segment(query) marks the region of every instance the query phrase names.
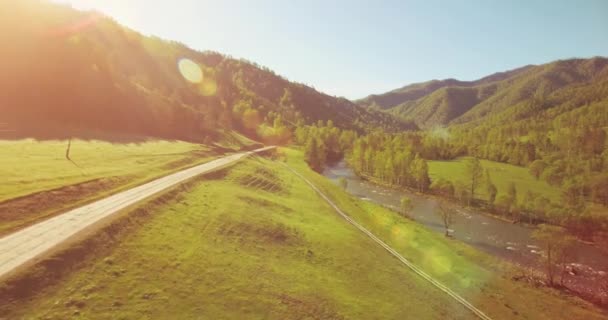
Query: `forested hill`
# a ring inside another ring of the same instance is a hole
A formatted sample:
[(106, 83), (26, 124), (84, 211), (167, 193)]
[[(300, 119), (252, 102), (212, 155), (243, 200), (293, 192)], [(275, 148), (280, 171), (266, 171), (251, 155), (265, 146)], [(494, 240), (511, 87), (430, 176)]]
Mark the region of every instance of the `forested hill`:
[[(360, 107), (345, 99), (329, 96), (307, 86), (288, 81), (270, 70), (246, 61), (234, 59), (215, 52), (198, 52), (178, 43), (145, 36), (122, 26), (111, 19), (96, 13), (78, 11), (66, 6), (33, 0), (0, 2), (0, 22), (2, 49), (0, 53), (1, 86), (0, 97), (0, 126), (3, 132), (21, 136), (68, 136), (84, 131), (112, 132), (193, 140), (214, 139), (220, 131), (235, 130), (254, 138), (280, 140), (289, 135), (290, 127), (298, 123), (313, 123), (319, 120), (332, 120), (335, 126), (360, 131), (370, 128), (383, 128), (392, 131), (415, 128), (412, 124), (401, 121), (390, 115)], [(185, 68), (199, 67), (202, 73), (195, 82), (186, 81), (182, 73), (196, 73), (196, 70), (179, 70), (180, 60)]]
[(414, 120), (420, 127), (427, 128), (472, 122), (483, 123), (489, 118), (507, 122), (539, 117), (542, 121), (549, 112), (552, 116), (597, 102), (608, 100), (608, 59), (600, 57), (589, 59), (578, 59), (564, 60), (536, 66), (527, 66), (510, 71), (495, 74), (476, 81), (466, 82), (452, 79), (415, 84), (380, 95), (373, 95), (357, 102), (362, 106), (379, 108), (404, 118)]
[(433, 80), (421, 83), (415, 83), (381, 94), (373, 94), (363, 99), (356, 101), (359, 105), (367, 107), (372, 107), (384, 110), (396, 107), (404, 103), (417, 100), (426, 96), (437, 90), (447, 87), (472, 87), (506, 79), (516, 74), (524, 71), (532, 66), (527, 66), (509, 71), (496, 73), (475, 81), (462, 81), (454, 79), (437, 80)]

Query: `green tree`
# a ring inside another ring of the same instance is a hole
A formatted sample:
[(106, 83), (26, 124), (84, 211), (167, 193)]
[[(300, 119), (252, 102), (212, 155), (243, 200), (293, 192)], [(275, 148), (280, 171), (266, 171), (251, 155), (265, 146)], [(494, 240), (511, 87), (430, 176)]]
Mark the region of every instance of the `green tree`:
[(453, 210), (445, 203), (441, 201), (440, 201), (437, 206), (437, 210), (436, 211), (440, 218), (444, 226), (445, 231), (445, 235), (446, 237), (450, 236), (449, 232), (451, 224), (453, 223)]
[(534, 204), (534, 210), (536, 214), (540, 216), (545, 217), (547, 212), (550, 208), (551, 203), (549, 199), (543, 196), (540, 196), (535, 199)]
[(593, 201), (597, 202), (606, 206), (608, 206), (608, 174), (604, 174), (600, 176), (595, 178), (591, 183), (592, 197)]
[(413, 162), (413, 175), (417, 185), (419, 192), (425, 192), (429, 187), (431, 182), (428, 173), (428, 165), (426, 161), (422, 158), (417, 153)]
[(450, 198), (454, 197), (455, 193), (454, 185), (450, 181), (440, 178), (435, 180), (434, 180), (430, 187), (433, 193), (438, 194), (442, 196)]
[(516, 186), (514, 182), (510, 182), (508, 186), (507, 192), (507, 196), (512, 200), (512, 203), (517, 203), (517, 191)]
[(486, 168), (485, 173), (485, 177), (486, 191), (488, 195), (488, 202), (493, 205), (496, 199), (497, 193), (497, 189), (492, 180), (488, 170)]
[(304, 152), (305, 160), (309, 165), (312, 169), (319, 172), (322, 168), (323, 164), (321, 160), (321, 152), (318, 145), (317, 140), (311, 137), (306, 144)]
[(413, 206), (410, 198), (403, 196), (400, 200), (400, 204), (401, 212), (403, 216), (409, 216), (409, 213)]
[(511, 212), (514, 205), (513, 200), (514, 199), (505, 194), (500, 194), (495, 201), (495, 207), (499, 209), (500, 209), (501, 213), (506, 214), (512, 213)]
[(530, 174), (534, 176), (538, 180), (547, 166), (547, 164), (542, 160), (535, 160), (530, 164), (529, 168)]
[(468, 202), (469, 206), (473, 200), (475, 196), (475, 192), (480, 184), (484, 173), (483, 168), (480, 161), (477, 157), (473, 157), (467, 161), (466, 166), (466, 173), (469, 180), (470, 192), (470, 197)]
[(488, 201), (490, 204), (494, 204), (496, 200), (497, 193), (497, 189), (495, 185), (491, 182), (487, 185), (486, 190), (487, 194), (488, 192)]
[(562, 198), (565, 205), (571, 208), (575, 208), (580, 209), (584, 206), (584, 185), (580, 179), (575, 178), (571, 178), (566, 180), (562, 188), (563, 192), (562, 193)]
[(543, 257), (544, 261), (547, 280), (549, 286), (555, 286), (555, 278), (559, 267), (561, 270), (561, 282), (563, 286), (563, 277), (565, 272), (566, 260), (569, 256), (571, 248), (575, 238), (568, 234), (564, 228), (560, 227), (542, 224), (532, 233), (533, 238), (539, 241), (544, 251)]
[(514, 182), (510, 182), (508, 186), (507, 193), (508, 201), (510, 205), (508, 210), (512, 217), (513, 218), (517, 221), (520, 219), (518, 207), (517, 191), (516, 186)]

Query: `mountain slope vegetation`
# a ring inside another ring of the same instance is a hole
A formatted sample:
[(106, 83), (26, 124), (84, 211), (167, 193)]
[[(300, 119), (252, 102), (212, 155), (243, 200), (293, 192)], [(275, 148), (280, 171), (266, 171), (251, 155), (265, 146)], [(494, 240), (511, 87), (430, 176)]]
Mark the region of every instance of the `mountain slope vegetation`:
[(499, 117), (503, 121), (516, 121), (538, 115), (544, 110), (554, 108), (567, 103), (567, 107), (556, 109), (560, 113), (606, 99), (606, 84), (608, 80), (608, 59), (600, 57), (589, 59), (575, 59), (559, 61), (537, 66), (527, 66), (510, 71), (499, 73), (474, 81), (467, 82), (450, 79), (410, 85), (381, 95), (373, 95), (357, 102), (362, 106), (375, 107), (415, 121), (419, 126), (427, 128), (472, 122), (478, 123), (485, 121), (487, 117)]
[(358, 103), (412, 119), (425, 130), (399, 135), (371, 135), (354, 142), (351, 159), (358, 170), (387, 182), (410, 185), (415, 181), (434, 192), (465, 200), (473, 198), (472, 175), (468, 176), (456, 185), (446, 181), (455, 173), (444, 170), (433, 176), (432, 186), (423, 165), (411, 166), (416, 156), (426, 160), (450, 160), (454, 164), (468, 157), (484, 159), (499, 162), (491, 165), (496, 168), (501, 164), (510, 164), (526, 168), (533, 179), (540, 180), (550, 188), (558, 190), (550, 199), (541, 195), (541, 190), (531, 190), (528, 185), (509, 185), (506, 192), (498, 190), (491, 179), (501, 175), (490, 171), (485, 174), (488, 193), (487, 207), (516, 221), (525, 220), (558, 224), (566, 226), (582, 237), (592, 237), (594, 232), (608, 229), (608, 142), (608, 58), (562, 60), (538, 66), (529, 66), (470, 82), (462, 82), (451, 79), (408, 86), (377, 97), (371, 96)]
[[(0, 96), (0, 126), (3, 132), (19, 136), (66, 137), (75, 135), (83, 130), (131, 134), (196, 141), (217, 139), (223, 131), (236, 130), (253, 138), (273, 140), (288, 140), (289, 128), (300, 122), (309, 124), (321, 120), (332, 119), (336, 126), (361, 131), (371, 127), (400, 130), (414, 127), (389, 115), (361, 108), (346, 99), (329, 96), (307, 86), (289, 81), (268, 69), (247, 61), (239, 60), (214, 52), (198, 52), (178, 43), (145, 36), (122, 26), (111, 19), (94, 12), (81, 12), (65, 6), (41, 1), (26, 0), (0, 4), (0, 28), (13, 31), (2, 35), (4, 43), (12, 43), (0, 52), (0, 67), (3, 71)], [(179, 71), (183, 65), (182, 73), (200, 73), (195, 82), (188, 82)]]
[(393, 90), (383, 94), (373, 94), (356, 102), (359, 104), (368, 107), (374, 106), (383, 110), (390, 109), (404, 103), (414, 101), (429, 95), (438, 90), (449, 87), (473, 87), (487, 84), (503, 80), (527, 70), (533, 66), (526, 66), (505, 72), (499, 72), (474, 81), (462, 81), (454, 79), (437, 80), (433, 80), (421, 83), (416, 83), (408, 85), (398, 89)]

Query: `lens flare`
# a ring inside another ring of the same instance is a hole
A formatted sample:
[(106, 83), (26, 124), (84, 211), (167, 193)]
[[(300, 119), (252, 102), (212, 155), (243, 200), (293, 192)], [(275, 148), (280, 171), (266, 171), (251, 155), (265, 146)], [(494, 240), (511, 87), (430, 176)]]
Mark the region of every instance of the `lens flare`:
[(203, 72), (198, 64), (189, 59), (183, 58), (178, 61), (178, 67), (179, 71), (184, 78), (188, 81), (192, 83), (201, 83), (203, 80)]

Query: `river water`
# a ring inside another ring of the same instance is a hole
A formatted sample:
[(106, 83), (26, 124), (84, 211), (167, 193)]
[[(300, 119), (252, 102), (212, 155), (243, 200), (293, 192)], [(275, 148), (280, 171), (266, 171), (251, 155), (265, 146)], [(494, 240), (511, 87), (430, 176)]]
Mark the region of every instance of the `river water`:
[[(451, 234), (454, 238), (493, 255), (527, 266), (537, 266), (542, 250), (537, 242), (531, 236), (533, 229), (522, 225), (505, 221), (461, 207), (457, 207), (450, 230)], [(432, 230), (441, 233), (445, 232), (440, 218), (436, 211), (438, 201), (431, 197), (414, 194), (410, 191), (390, 188), (371, 183), (360, 178), (348, 167), (345, 161), (341, 161), (323, 170), (323, 175), (335, 182), (340, 178), (347, 179), (347, 192), (364, 200), (370, 201), (399, 211), (400, 200), (404, 195), (411, 199), (413, 207), (409, 214), (411, 218)], [(575, 245), (570, 263), (577, 271), (578, 277), (585, 277), (588, 282), (608, 272), (608, 254), (594, 245), (579, 242)]]

